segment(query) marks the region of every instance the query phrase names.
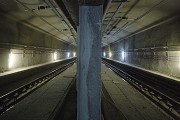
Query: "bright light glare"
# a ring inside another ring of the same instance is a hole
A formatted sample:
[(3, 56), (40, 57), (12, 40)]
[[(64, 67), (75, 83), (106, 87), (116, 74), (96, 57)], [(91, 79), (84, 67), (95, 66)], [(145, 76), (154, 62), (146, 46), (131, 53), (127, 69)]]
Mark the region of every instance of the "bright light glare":
[(124, 51), (122, 51), (121, 55), (122, 53), (122, 58), (124, 61), (125, 54), (124, 56)]
[(57, 52), (54, 52), (53, 57), (54, 55), (54, 60), (57, 60)]
[(12, 68), (15, 60), (15, 56), (12, 52), (9, 54), (8, 67), (11, 68)]
[(70, 57), (70, 52), (68, 52), (67, 55), (67, 57)]
[(105, 51), (103, 54), (104, 58), (106, 55)]
[(111, 51), (110, 53), (109, 51), (109, 57), (113, 56), (112, 55)]
[(73, 54), (74, 58), (76, 56), (76, 52), (74, 52)]

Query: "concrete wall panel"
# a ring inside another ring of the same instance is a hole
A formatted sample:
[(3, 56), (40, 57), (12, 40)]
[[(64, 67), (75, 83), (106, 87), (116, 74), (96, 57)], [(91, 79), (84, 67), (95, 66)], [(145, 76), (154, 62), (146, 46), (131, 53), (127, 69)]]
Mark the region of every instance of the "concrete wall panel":
[[(107, 52), (106, 53), (110, 52), (112, 53), (112, 57), (106, 56), (104, 57), (109, 57), (109, 58), (128, 63), (134, 65), (139, 66), (143, 68), (161, 73), (172, 76), (179, 77), (180, 77), (180, 73), (178, 72), (180, 69), (180, 38), (180, 22), (179, 24), (180, 18), (178, 17), (175, 18), (167, 22), (150, 29), (130, 37), (116, 42), (104, 47), (103, 46), (103, 51)], [(123, 61), (122, 56), (121, 51), (124, 51), (124, 59)]]
[[(75, 52), (75, 47), (67, 43), (63, 42), (56, 38), (42, 31), (41, 31), (26, 23), (26, 24), (22, 21), (18, 21), (5, 15), (0, 13), (0, 73), (3, 72), (10, 70), (33, 65), (49, 62), (62, 59), (68, 58), (67, 53), (68, 55), (67, 51), (71, 53), (69, 57), (73, 57), (73, 52)], [(10, 55), (12, 59), (10, 60)], [(55, 57), (55, 53), (56, 55), (56, 60)], [(8, 64), (13, 64), (11, 65)]]

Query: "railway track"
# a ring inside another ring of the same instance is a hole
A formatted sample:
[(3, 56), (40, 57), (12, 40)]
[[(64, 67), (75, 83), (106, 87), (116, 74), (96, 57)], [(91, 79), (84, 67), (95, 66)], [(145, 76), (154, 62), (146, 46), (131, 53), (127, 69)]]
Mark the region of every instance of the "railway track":
[(45, 75), (41, 76), (40, 76), (32, 81), (20, 87), (16, 88), (16, 89), (1, 96), (0, 97), (0, 114), (1, 114), (7, 110), (9, 109), (16, 104), (21, 100), (38, 88), (43, 85), (56, 76), (67, 69), (68, 68), (74, 64), (75, 60), (72, 61), (67, 63), (63, 63), (60, 67), (52, 71)]
[(149, 99), (164, 112), (173, 119), (175, 120), (179, 120), (180, 118), (180, 82), (178, 82), (174, 80), (150, 73), (149, 72), (138, 69), (124, 64), (108, 59), (103, 58), (102, 60), (104, 64), (108, 67), (118, 75), (128, 82), (130, 84), (140, 91), (141, 93)]

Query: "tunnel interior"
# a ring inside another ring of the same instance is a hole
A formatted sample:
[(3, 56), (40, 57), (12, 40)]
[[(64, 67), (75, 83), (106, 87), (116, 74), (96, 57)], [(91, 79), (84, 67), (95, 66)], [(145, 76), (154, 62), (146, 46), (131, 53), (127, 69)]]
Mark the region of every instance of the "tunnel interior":
[[(171, 1), (167, 0), (157, 1), (158, 0), (150, 1), (139, 0), (133, 1), (117, 1), (114, 0), (110, 1), (104, 1), (103, 13), (102, 38), (102, 57), (104, 57), (116, 60), (144, 68), (152, 71), (179, 78), (179, 39), (178, 41), (179, 35), (179, 1), (175, 0)], [(44, 63), (75, 56), (77, 53), (77, 27), (79, 24), (79, 11), (78, 13), (79, 6), (78, 1), (71, 2), (66, 0), (64, 1), (55, 1), (51, 2), (38, 0), (39, 1), (12, 1), (8, 0), (1, 2), (1, 30), (0, 34), (1, 38), (1, 58), (0, 69), (1, 73), (14, 69)], [(98, 4), (98, 2), (91, 2), (94, 4)]]
[[(17, 84), (18, 88), (34, 80), (39, 75), (35, 75), (35, 73), (43, 75), (48, 74), (51, 76), (59, 74), (69, 68), (73, 67), (72, 71), (75, 69), (77, 73), (72, 72), (75, 77), (73, 80), (72, 88), (68, 88), (67, 96), (72, 96), (72, 99), (76, 99), (77, 107), (71, 107), (77, 110), (77, 116), (74, 114), (79, 120), (93, 119), (94, 120), (102, 118), (106, 116), (105, 120), (111, 119), (127, 119), (115, 106), (115, 99), (111, 95), (108, 86), (107, 78), (102, 76), (109, 70), (101, 66), (106, 66), (117, 75), (123, 79), (132, 79), (126, 81), (141, 92), (135, 84), (137, 84), (143, 89), (142, 85), (150, 86), (151, 90), (148, 94), (156, 94), (156, 91), (161, 91), (156, 96), (159, 101), (162, 98), (171, 104), (164, 113), (171, 119), (180, 119), (180, 100), (179, 96), (180, 76), (180, 15), (180, 1), (178, 0), (88, 0), (0, 0), (0, 90), (2, 90), (0, 101), (2, 106), (0, 110), (7, 107), (3, 107), (4, 101), (3, 95), (11, 93)], [(61, 109), (60, 111), (56, 111), (62, 119), (62, 114), (69, 115), (68, 113), (63, 113)], [(140, 81), (133, 83), (133, 79), (145, 79), (144, 82)], [(74, 104), (70, 102), (71, 98), (65, 97), (67, 104)], [(152, 101), (157, 101), (148, 96), (143, 93), (142, 94)], [(148, 82), (151, 78), (159, 84)], [(103, 115), (95, 115), (102, 111)], [(107, 116), (108, 112), (115, 113)], [(22, 80), (27, 77), (31, 77), (26, 80)], [(166, 84), (169, 88), (166, 92)], [(166, 109), (161, 105), (160, 109)], [(107, 111), (109, 106), (111, 111)], [(81, 103), (85, 104), (82, 108)], [(160, 96), (162, 93), (165, 97)], [(115, 84), (120, 82), (115, 81)], [(66, 78), (69, 76), (65, 74)], [(103, 91), (105, 95), (103, 96)]]

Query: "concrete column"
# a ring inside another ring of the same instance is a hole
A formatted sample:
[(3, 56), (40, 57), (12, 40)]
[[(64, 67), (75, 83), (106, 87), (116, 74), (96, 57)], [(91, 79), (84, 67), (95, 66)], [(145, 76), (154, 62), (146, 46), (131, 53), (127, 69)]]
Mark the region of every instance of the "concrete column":
[(100, 4), (100, 6), (80, 6), (79, 11), (79, 32), (78, 51), (78, 91), (77, 100), (78, 104), (77, 113), (77, 119), (80, 120), (100, 120), (101, 118), (101, 66), (101, 35), (102, 29), (101, 31), (102, 21), (103, 8)]

